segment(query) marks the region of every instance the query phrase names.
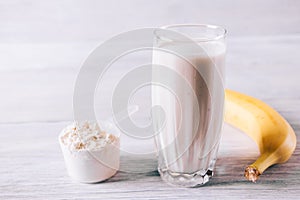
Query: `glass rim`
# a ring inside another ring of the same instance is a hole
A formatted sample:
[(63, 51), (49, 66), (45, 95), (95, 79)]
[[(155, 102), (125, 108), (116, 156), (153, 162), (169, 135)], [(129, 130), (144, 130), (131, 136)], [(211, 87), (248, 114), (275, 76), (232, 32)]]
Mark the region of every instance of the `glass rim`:
[[(200, 38), (196, 37), (194, 38), (192, 37), (191, 39), (197, 42), (207, 42), (220, 40), (225, 38), (227, 33), (227, 30), (221, 26), (216, 25), (204, 24), (173, 24), (171, 25), (167, 25), (159, 27), (158, 30), (161, 29), (167, 30), (171, 30), (174, 28), (184, 28), (189, 27), (200, 28), (206, 28), (212, 30), (221, 30), (221, 33), (214, 37), (206, 38)], [(158, 35), (156, 34), (157, 37), (161, 39), (163, 39)], [(176, 31), (178, 32), (180, 33), (180, 31)], [(177, 30), (173, 30), (175, 31)]]

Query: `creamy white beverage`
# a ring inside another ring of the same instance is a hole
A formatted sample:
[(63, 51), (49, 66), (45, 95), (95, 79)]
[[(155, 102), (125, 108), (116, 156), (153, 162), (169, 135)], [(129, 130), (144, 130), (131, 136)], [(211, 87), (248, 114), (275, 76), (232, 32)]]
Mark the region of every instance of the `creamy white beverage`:
[(216, 159), (220, 138), (223, 116), (224, 92), (223, 84), (225, 52), (225, 46), (222, 42), (214, 41), (201, 44), (202, 50), (195, 53), (186, 42), (180, 42), (173, 41), (160, 43), (159, 47), (169, 49), (183, 49), (184, 55), (177, 55), (165, 51), (155, 50), (153, 54), (153, 64), (164, 66), (165, 67), (153, 67), (152, 74), (152, 78), (153, 82), (160, 82), (161, 84), (153, 84), (152, 89), (152, 106), (159, 106), (163, 109), (165, 116), (158, 112), (152, 114), (154, 127), (156, 132), (155, 139), (158, 151), (159, 165), (158, 169), (163, 179), (170, 183), (186, 186), (193, 186), (206, 183), (212, 174)]

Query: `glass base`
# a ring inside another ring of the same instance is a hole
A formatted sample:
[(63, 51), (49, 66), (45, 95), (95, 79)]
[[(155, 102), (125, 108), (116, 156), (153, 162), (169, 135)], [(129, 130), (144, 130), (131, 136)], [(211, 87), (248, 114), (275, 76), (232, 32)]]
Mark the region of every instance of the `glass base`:
[(213, 175), (213, 171), (209, 169), (206, 172), (201, 170), (193, 173), (183, 173), (173, 172), (167, 169), (162, 169), (158, 168), (158, 170), (163, 181), (164, 181), (169, 184), (174, 186), (189, 187), (198, 187), (203, 185), (209, 181), (210, 177), (214, 176)]

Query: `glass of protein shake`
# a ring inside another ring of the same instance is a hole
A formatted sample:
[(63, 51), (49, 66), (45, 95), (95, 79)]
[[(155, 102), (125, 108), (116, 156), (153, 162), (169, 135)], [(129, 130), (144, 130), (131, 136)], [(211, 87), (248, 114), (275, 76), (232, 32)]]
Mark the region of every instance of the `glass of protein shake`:
[(219, 26), (196, 24), (189, 25), (171, 25), (160, 28), (155, 31), (155, 41), (153, 53), (152, 78), (151, 99), (152, 97), (152, 115), (155, 139), (158, 155), (158, 170), (163, 180), (173, 185), (177, 185), (187, 187), (195, 187), (205, 184), (213, 174), (214, 166), (216, 161), (223, 120), (224, 90), (224, 79), (225, 57), (226, 48), (225, 41), (226, 30)]

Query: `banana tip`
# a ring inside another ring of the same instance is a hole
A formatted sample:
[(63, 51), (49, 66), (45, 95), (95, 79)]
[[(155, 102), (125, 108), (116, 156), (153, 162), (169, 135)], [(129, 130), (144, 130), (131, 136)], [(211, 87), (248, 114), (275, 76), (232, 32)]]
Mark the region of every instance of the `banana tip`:
[(258, 170), (255, 166), (248, 166), (245, 170), (245, 171), (244, 175), (246, 179), (255, 183), (258, 179), (260, 174)]

